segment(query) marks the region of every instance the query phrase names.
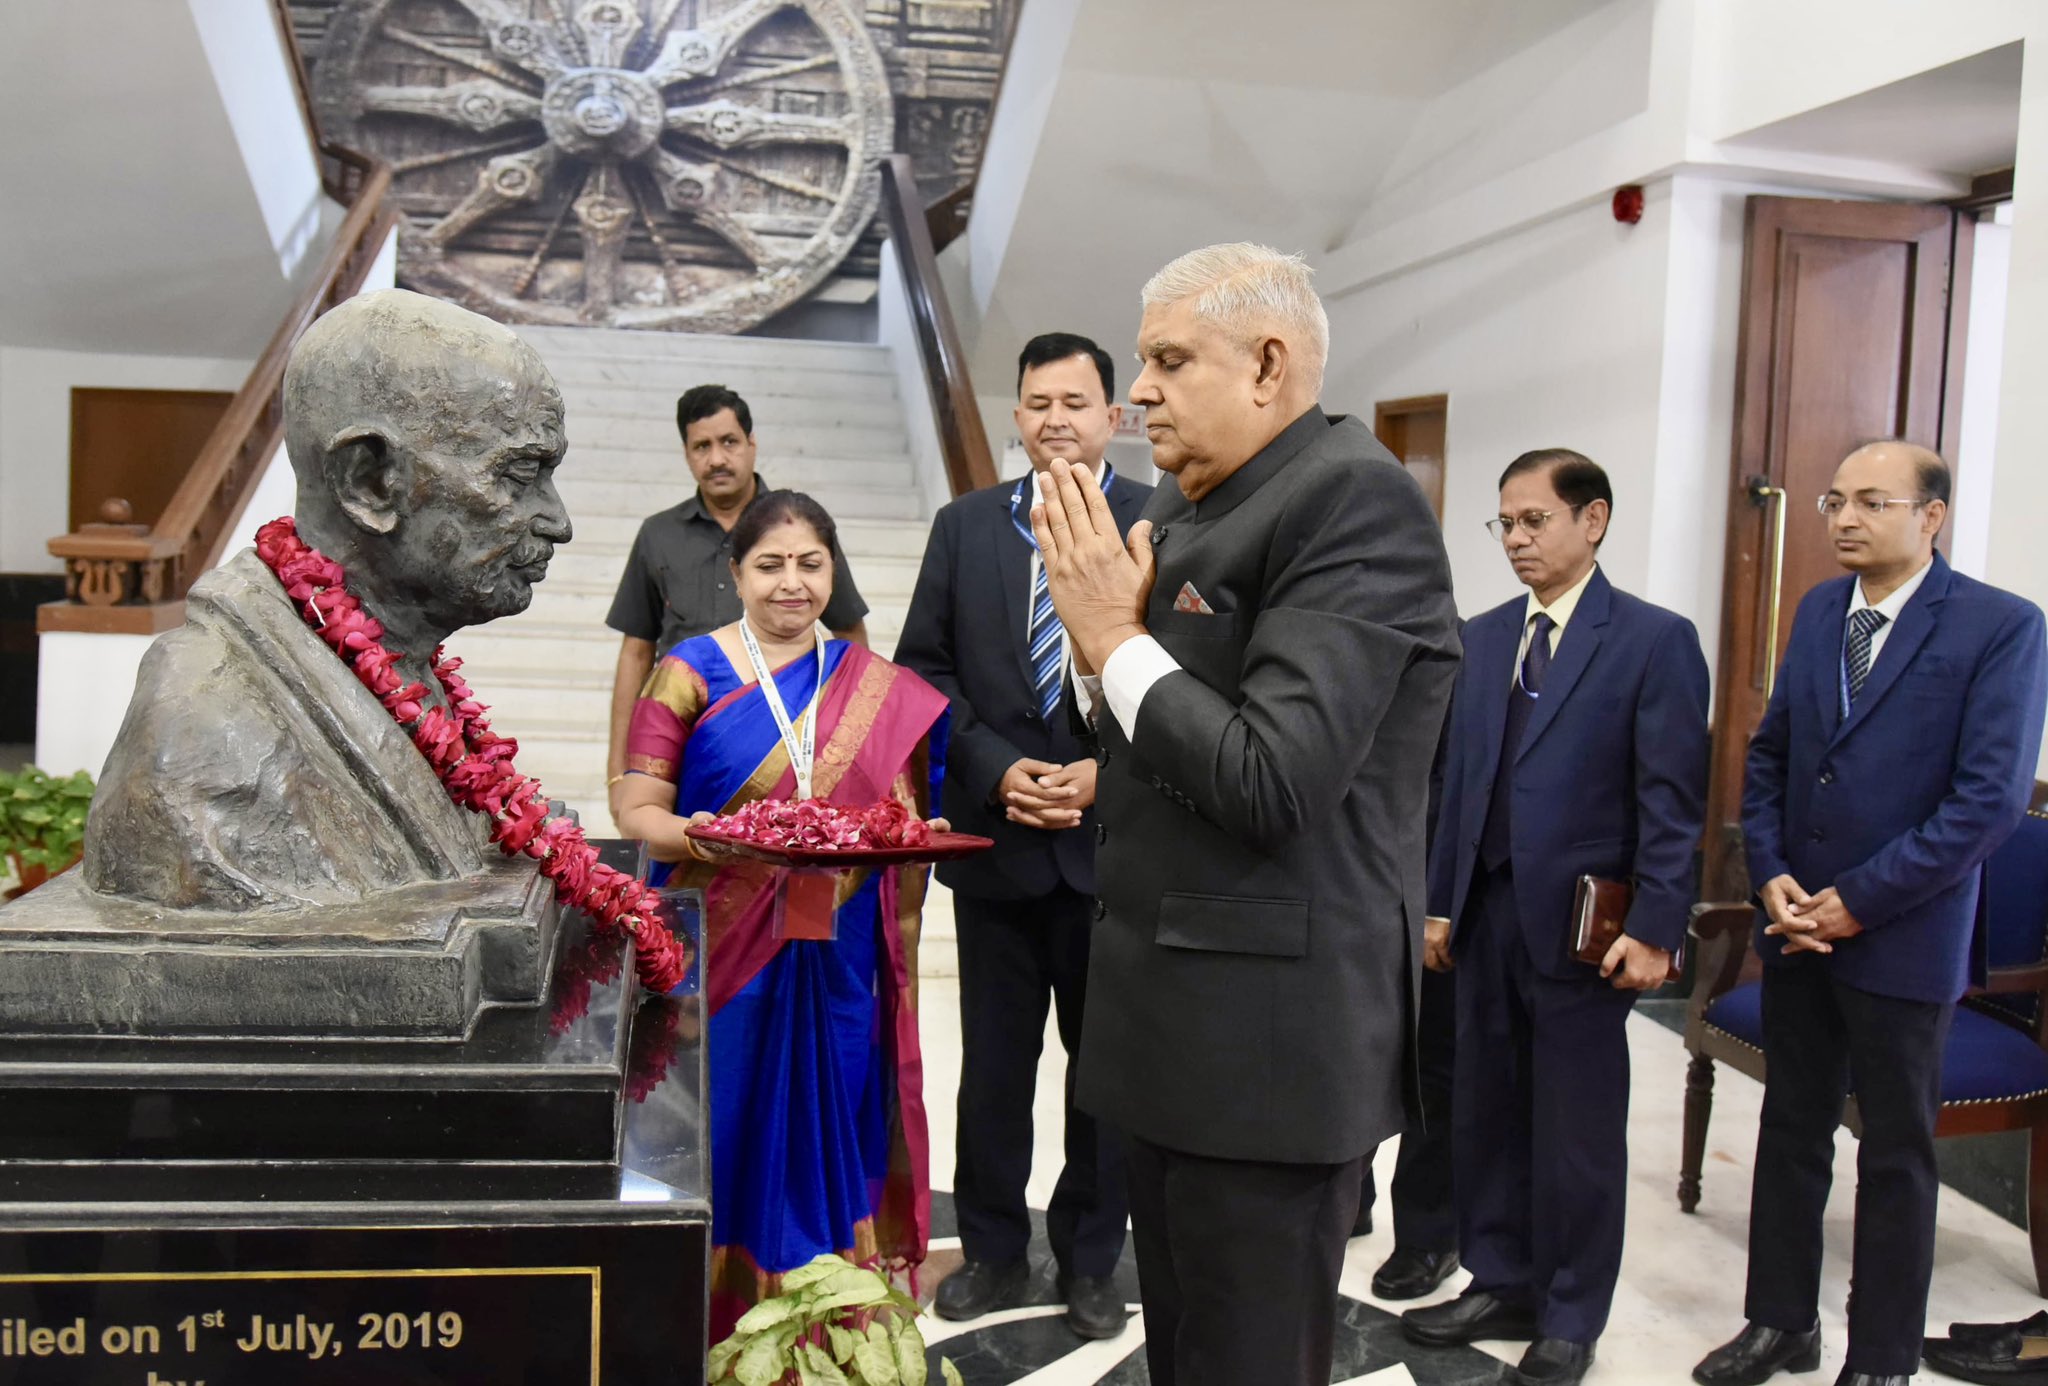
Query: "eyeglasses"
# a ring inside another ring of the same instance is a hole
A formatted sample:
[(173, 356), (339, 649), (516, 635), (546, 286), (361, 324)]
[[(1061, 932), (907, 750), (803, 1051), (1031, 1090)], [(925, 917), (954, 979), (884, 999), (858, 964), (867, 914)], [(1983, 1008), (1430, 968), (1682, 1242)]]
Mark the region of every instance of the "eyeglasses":
[[(1888, 507), (1895, 506), (1921, 507), (1928, 503), (1927, 499), (1886, 498), (1858, 496), (1852, 501), (1864, 517), (1873, 520), (1882, 516)], [(1831, 518), (1840, 513), (1852, 499), (1830, 492), (1817, 498), (1817, 509), (1822, 516)]]
[[(1485, 528), (1497, 542), (1503, 542), (1518, 527), (1533, 537), (1541, 533), (1556, 511), (1535, 511), (1531, 510), (1514, 517), (1500, 516), (1485, 522)], [(1569, 512), (1576, 518), (1584, 505), (1572, 505)]]

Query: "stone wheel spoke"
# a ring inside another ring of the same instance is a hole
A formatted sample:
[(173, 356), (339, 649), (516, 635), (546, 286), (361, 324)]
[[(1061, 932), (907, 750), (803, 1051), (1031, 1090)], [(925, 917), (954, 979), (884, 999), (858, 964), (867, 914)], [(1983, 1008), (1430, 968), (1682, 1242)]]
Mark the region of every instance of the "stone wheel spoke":
[(583, 242), (583, 315), (591, 321), (609, 321), (614, 304), (619, 300), (619, 269), (635, 209), (629, 199), (612, 190), (613, 181), (623, 182), (611, 168), (601, 168), (573, 204)]
[(542, 105), (538, 98), (488, 79), (477, 78), (437, 88), (409, 86), (374, 86), (363, 89), (361, 96), (363, 110), (412, 115), (434, 119), (484, 134), (508, 125), (539, 120)]
[(515, 67), (509, 67), (473, 50), (443, 43), (405, 28), (386, 23), (382, 31), (384, 37), (444, 62), (467, 68), (516, 88), (531, 82), (532, 74)]
[(545, 20), (527, 18), (514, 13), (500, 0), (454, 0), (476, 19), (496, 55), (542, 79), (552, 79), (576, 65), (574, 55), (563, 52), (558, 31)]
[(722, 150), (774, 144), (824, 144), (849, 147), (858, 133), (853, 117), (833, 117), (780, 113), (721, 99), (667, 110), (666, 128)]
[(693, 78), (710, 76), (716, 72), (735, 45), (760, 23), (782, 10), (796, 4), (798, 0), (751, 0), (697, 29), (671, 32), (646, 70), (647, 79), (659, 88)]
[(687, 216), (730, 243), (757, 268), (771, 268), (781, 260), (752, 230), (743, 224), (721, 203), (720, 188), (725, 171), (716, 163), (687, 161), (664, 150), (654, 150), (648, 164), (664, 202), (675, 212)]
[(585, 65), (612, 67), (619, 65), (642, 27), (642, 21), (636, 5), (629, 0), (586, 0), (575, 11), (574, 25), (581, 36)]
[(553, 145), (544, 145), (530, 151), (491, 159), (478, 174), (478, 186), (426, 234), (426, 241), (443, 249), (479, 222), (507, 208), (538, 200), (558, 157)]

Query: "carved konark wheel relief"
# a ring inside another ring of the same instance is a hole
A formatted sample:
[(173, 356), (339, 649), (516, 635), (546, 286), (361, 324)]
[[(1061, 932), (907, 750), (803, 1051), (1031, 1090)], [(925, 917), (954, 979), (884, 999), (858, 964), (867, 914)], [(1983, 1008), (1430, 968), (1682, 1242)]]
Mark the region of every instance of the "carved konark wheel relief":
[(892, 142), (892, 102), (882, 60), (852, 0), (457, 0), (343, 0), (313, 73), (323, 127), (340, 142), (390, 159), (405, 220), (400, 233), (400, 280), (508, 322), (586, 324), (733, 333), (755, 324), (814, 289), (852, 249), (879, 204), (877, 163)]

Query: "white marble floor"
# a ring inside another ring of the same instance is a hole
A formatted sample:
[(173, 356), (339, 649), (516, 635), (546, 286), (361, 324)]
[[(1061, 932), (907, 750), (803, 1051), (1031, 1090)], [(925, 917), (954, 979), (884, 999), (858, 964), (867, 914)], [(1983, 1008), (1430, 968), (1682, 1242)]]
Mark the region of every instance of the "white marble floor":
[[(1589, 1381), (1614, 1386), (1681, 1386), (1697, 1358), (1741, 1328), (1749, 1181), (1761, 1088), (1737, 1073), (1719, 1075), (1700, 1213), (1683, 1216), (1675, 1201), (1686, 1056), (1678, 1036), (1640, 1015), (1631, 1020), (1633, 1089), (1627, 1249), (1613, 1316)], [(2039, 1308), (2025, 1233), (1945, 1187), (1940, 1204), (1936, 1276), (1928, 1315), (1930, 1334), (1945, 1334), (1949, 1320), (2015, 1320)], [(959, 1061), (957, 980), (930, 977), (922, 983), (922, 1028), (935, 1188), (950, 1188)], [(1844, 1131), (1838, 1139), (1834, 1196), (1829, 1208), (1822, 1318), (1826, 1351), (1823, 1374), (1787, 1381), (1827, 1382), (1842, 1365), (1856, 1142)], [(1056, 1034), (1048, 1031), (1038, 1090), (1035, 1159), (1029, 1195), (1033, 1207), (1044, 1208), (1058, 1170), (1063, 1063)], [(1102, 1380), (1142, 1342), (1142, 1323), (1135, 1317), (1123, 1340), (1086, 1346), (1017, 1380), (1035, 1386), (1077, 1386)], [(1375, 1234), (1351, 1243), (1342, 1288), (1346, 1294), (1371, 1303), (1370, 1276), (1392, 1247), (1391, 1216), (1383, 1192)], [(1416, 1379), (1398, 1364), (1349, 1381), (1391, 1386)], [(929, 1341), (940, 1347), (963, 1328), (929, 1318), (923, 1323)], [(934, 1247), (933, 1270), (949, 1269), (956, 1254), (944, 1242)], [(1379, 1187), (1390, 1187), (1392, 1143), (1380, 1152)], [(1486, 1344), (1503, 1361), (1519, 1356), (1520, 1344)], [(1462, 1271), (1441, 1292), (1447, 1298), (1463, 1285)], [(1012, 1310), (1019, 1317), (1056, 1311)], [(1134, 1380), (1127, 1367), (1115, 1380)]]

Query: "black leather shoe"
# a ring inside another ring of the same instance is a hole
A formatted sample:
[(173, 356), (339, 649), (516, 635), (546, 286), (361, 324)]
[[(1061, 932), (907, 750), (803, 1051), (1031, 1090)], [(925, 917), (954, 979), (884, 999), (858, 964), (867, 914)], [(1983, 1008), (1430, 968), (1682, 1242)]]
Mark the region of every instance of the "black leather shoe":
[(956, 1321), (970, 1320), (1015, 1303), (1029, 1283), (1030, 1266), (1028, 1258), (1006, 1263), (968, 1261), (941, 1282), (935, 1295), (933, 1309), (939, 1317)]
[(1692, 1371), (1693, 1380), (1704, 1386), (1759, 1386), (1780, 1371), (1811, 1372), (1819, 1368), (1821, 1352), (1819, 1324), (1804, 1333), (1791, 1333), (1751, 1323), (1736, 1338), (1709, 1353)]
[(1401, 1315), (1403, 1332), (1412, 1342), (1433, 1346), (1463, 1345), (1480, 1340), (1532, 1340), (1538, 1336), (1533, 1310), (1508, 1304), (1491, 1293), (1468, 1289), (1464, 1294), (1445, 1303), (1408, 1310)]
[(2048, 1357), (2022, 1357), (2030, 1339), (2042, 1339), (2044, 1326), (2035, 1322), (2045, 1314), (2037, 1314), (2032, 1318), (2021, 1318), (2018, 1323), (1959, 1323), (1950, 1329), (1972, 1329), (1972, 1333), (1941, 1339), (1932, 1336), (1921, 1348), (1921, 1356), (1935, 1372), (1969, 1382), (1994, 1382), (1999, 1386), (2048, 1386)]
[(1506, 1372), (1504, 1379), (1513, 1386), (1575, 1386), (1584, 1378), (1594, 1359), (1595, 1346), (1561, 1339), (1539, 1337), (1530, 1345), (1517, 1365)]
[(1371, 1235), (1374, 1226), (1372, 1206), (1361, 1204), (1350, 1232), (1350, 1237), (1355, 1238)]
[(1109, 1277), (1075, 1276), (1066, 1282), (1063, 1293), (1068, 1307), (1066, 1320), (1071, 1330), (1084, 1339), (1113, 1339), (1124, 1331), (1129, 1315), (1126, 1303)]
[(1397, 1301), (1421, 1298), (1436, 1290), (1460, 1265), (1457, 1251), (1429, 1251), (1397, 1245), (1393, 1252), (1374, 1274), (1371, 1283), (1372, 1294), (1383, 1300)]
[(1837, 1377), (1836, 1386), (1911, 1386), (1911, 1375), (1880, 1375), (1852, 1371), (1845, 1367)]
[(1958, 1322), (1949, 1324), (1949, 1341), (1956, 1343), (1980, 1342), (2002, 1338), (2009, 1334), (2024, 1337), (2048, 1337), (2048, 1309), (2037, 1312), (2023, 1320), (2004, 1323), (1968, 1323)]
[(2000, 1329), (2004, 1332), (1926, 1339), (1923, 1348), (1924, 1364), (1947, 1376), (1978, 1383), (1994, 1383), (1998, 1386), (2048, 1386), (2048, 1357), (2021, 1357), (2027, 1337), (2040, 1338), (2041, 1334), (2021, 1331), (2026, 1323), (1999, 1325), (1955, 1325), (1961, 1327)]

